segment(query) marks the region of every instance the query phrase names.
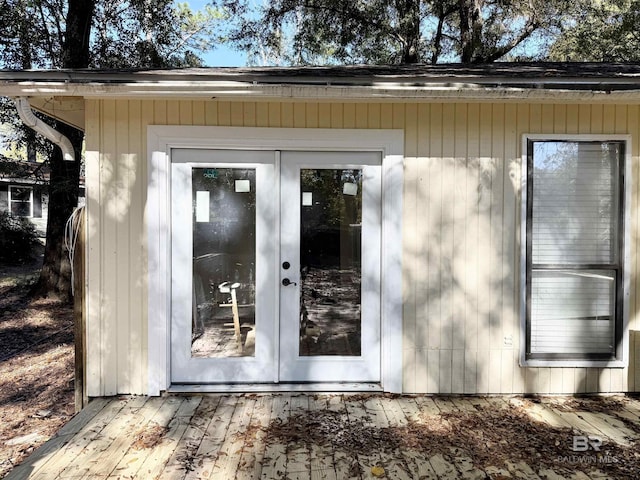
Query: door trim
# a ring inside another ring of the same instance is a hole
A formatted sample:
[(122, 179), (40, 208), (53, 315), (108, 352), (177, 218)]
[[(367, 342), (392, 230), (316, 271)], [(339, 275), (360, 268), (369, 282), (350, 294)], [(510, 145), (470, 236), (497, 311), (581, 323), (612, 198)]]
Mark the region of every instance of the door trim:
[(147, 126), (147, 200), (145, 210), (147, 233), (148, 284), (147, 323), (148, 328), (147, 345), (147, 395), (158, 395), (170, 387), (171, 253), (171, 191), (170, 184), (171, 150), (175, 148), (255, 150), (350, 151), (374, 151), (382, 153), (382, 197), (381, 334), (381, 386), (384, 391), (398, 393), (402, 390), (402, 212), (404, 130), (322, 129), (237, 127), (170, 126)]

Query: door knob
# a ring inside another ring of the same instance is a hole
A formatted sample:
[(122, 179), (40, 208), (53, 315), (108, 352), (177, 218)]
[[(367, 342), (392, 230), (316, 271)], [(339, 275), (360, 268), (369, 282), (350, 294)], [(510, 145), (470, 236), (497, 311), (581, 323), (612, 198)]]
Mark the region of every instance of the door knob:
[(297, 285), (297, 283), (295, 282), (291, 282), (288, 278), (284, 278), (282, 281), (282, 285), (285, 286), (293, 285)]

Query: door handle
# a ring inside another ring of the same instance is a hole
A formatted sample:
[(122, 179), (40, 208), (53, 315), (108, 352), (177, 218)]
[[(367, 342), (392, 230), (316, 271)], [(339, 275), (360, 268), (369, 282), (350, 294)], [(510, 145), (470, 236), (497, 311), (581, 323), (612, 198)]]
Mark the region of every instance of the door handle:
[(293, 285), (297, 285), (297, 283), (296, 282), (292, 282), (288, 279), (290, 278), (284, 278), (282, 281), (282, 285), (285, 286)]

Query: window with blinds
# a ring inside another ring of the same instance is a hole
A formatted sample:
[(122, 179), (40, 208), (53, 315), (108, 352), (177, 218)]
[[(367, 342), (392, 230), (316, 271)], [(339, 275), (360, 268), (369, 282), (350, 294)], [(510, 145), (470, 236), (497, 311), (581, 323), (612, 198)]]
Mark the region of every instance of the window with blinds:
[(622, 277), (623, 167), (625, 143), (621, 141), (547, 141), (530, 140), (528, 144), (526, 232), (526, 359), (588, 359), (609, 360), (618, 358), (617, 346), (621, 335), (622, 305), (621, 299)]

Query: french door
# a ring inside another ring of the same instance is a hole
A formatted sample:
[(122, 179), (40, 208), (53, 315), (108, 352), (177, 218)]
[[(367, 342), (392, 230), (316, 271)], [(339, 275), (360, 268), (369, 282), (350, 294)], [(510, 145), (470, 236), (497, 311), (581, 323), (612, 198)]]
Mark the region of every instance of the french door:
[(173, 384), (340, 382), (380, 382), (380, 348), (381, 154), (370, 152), (296, 152), (178, 149), (172, 151), (171, 174), (172, 235), (171, 274), (171, 380)]

